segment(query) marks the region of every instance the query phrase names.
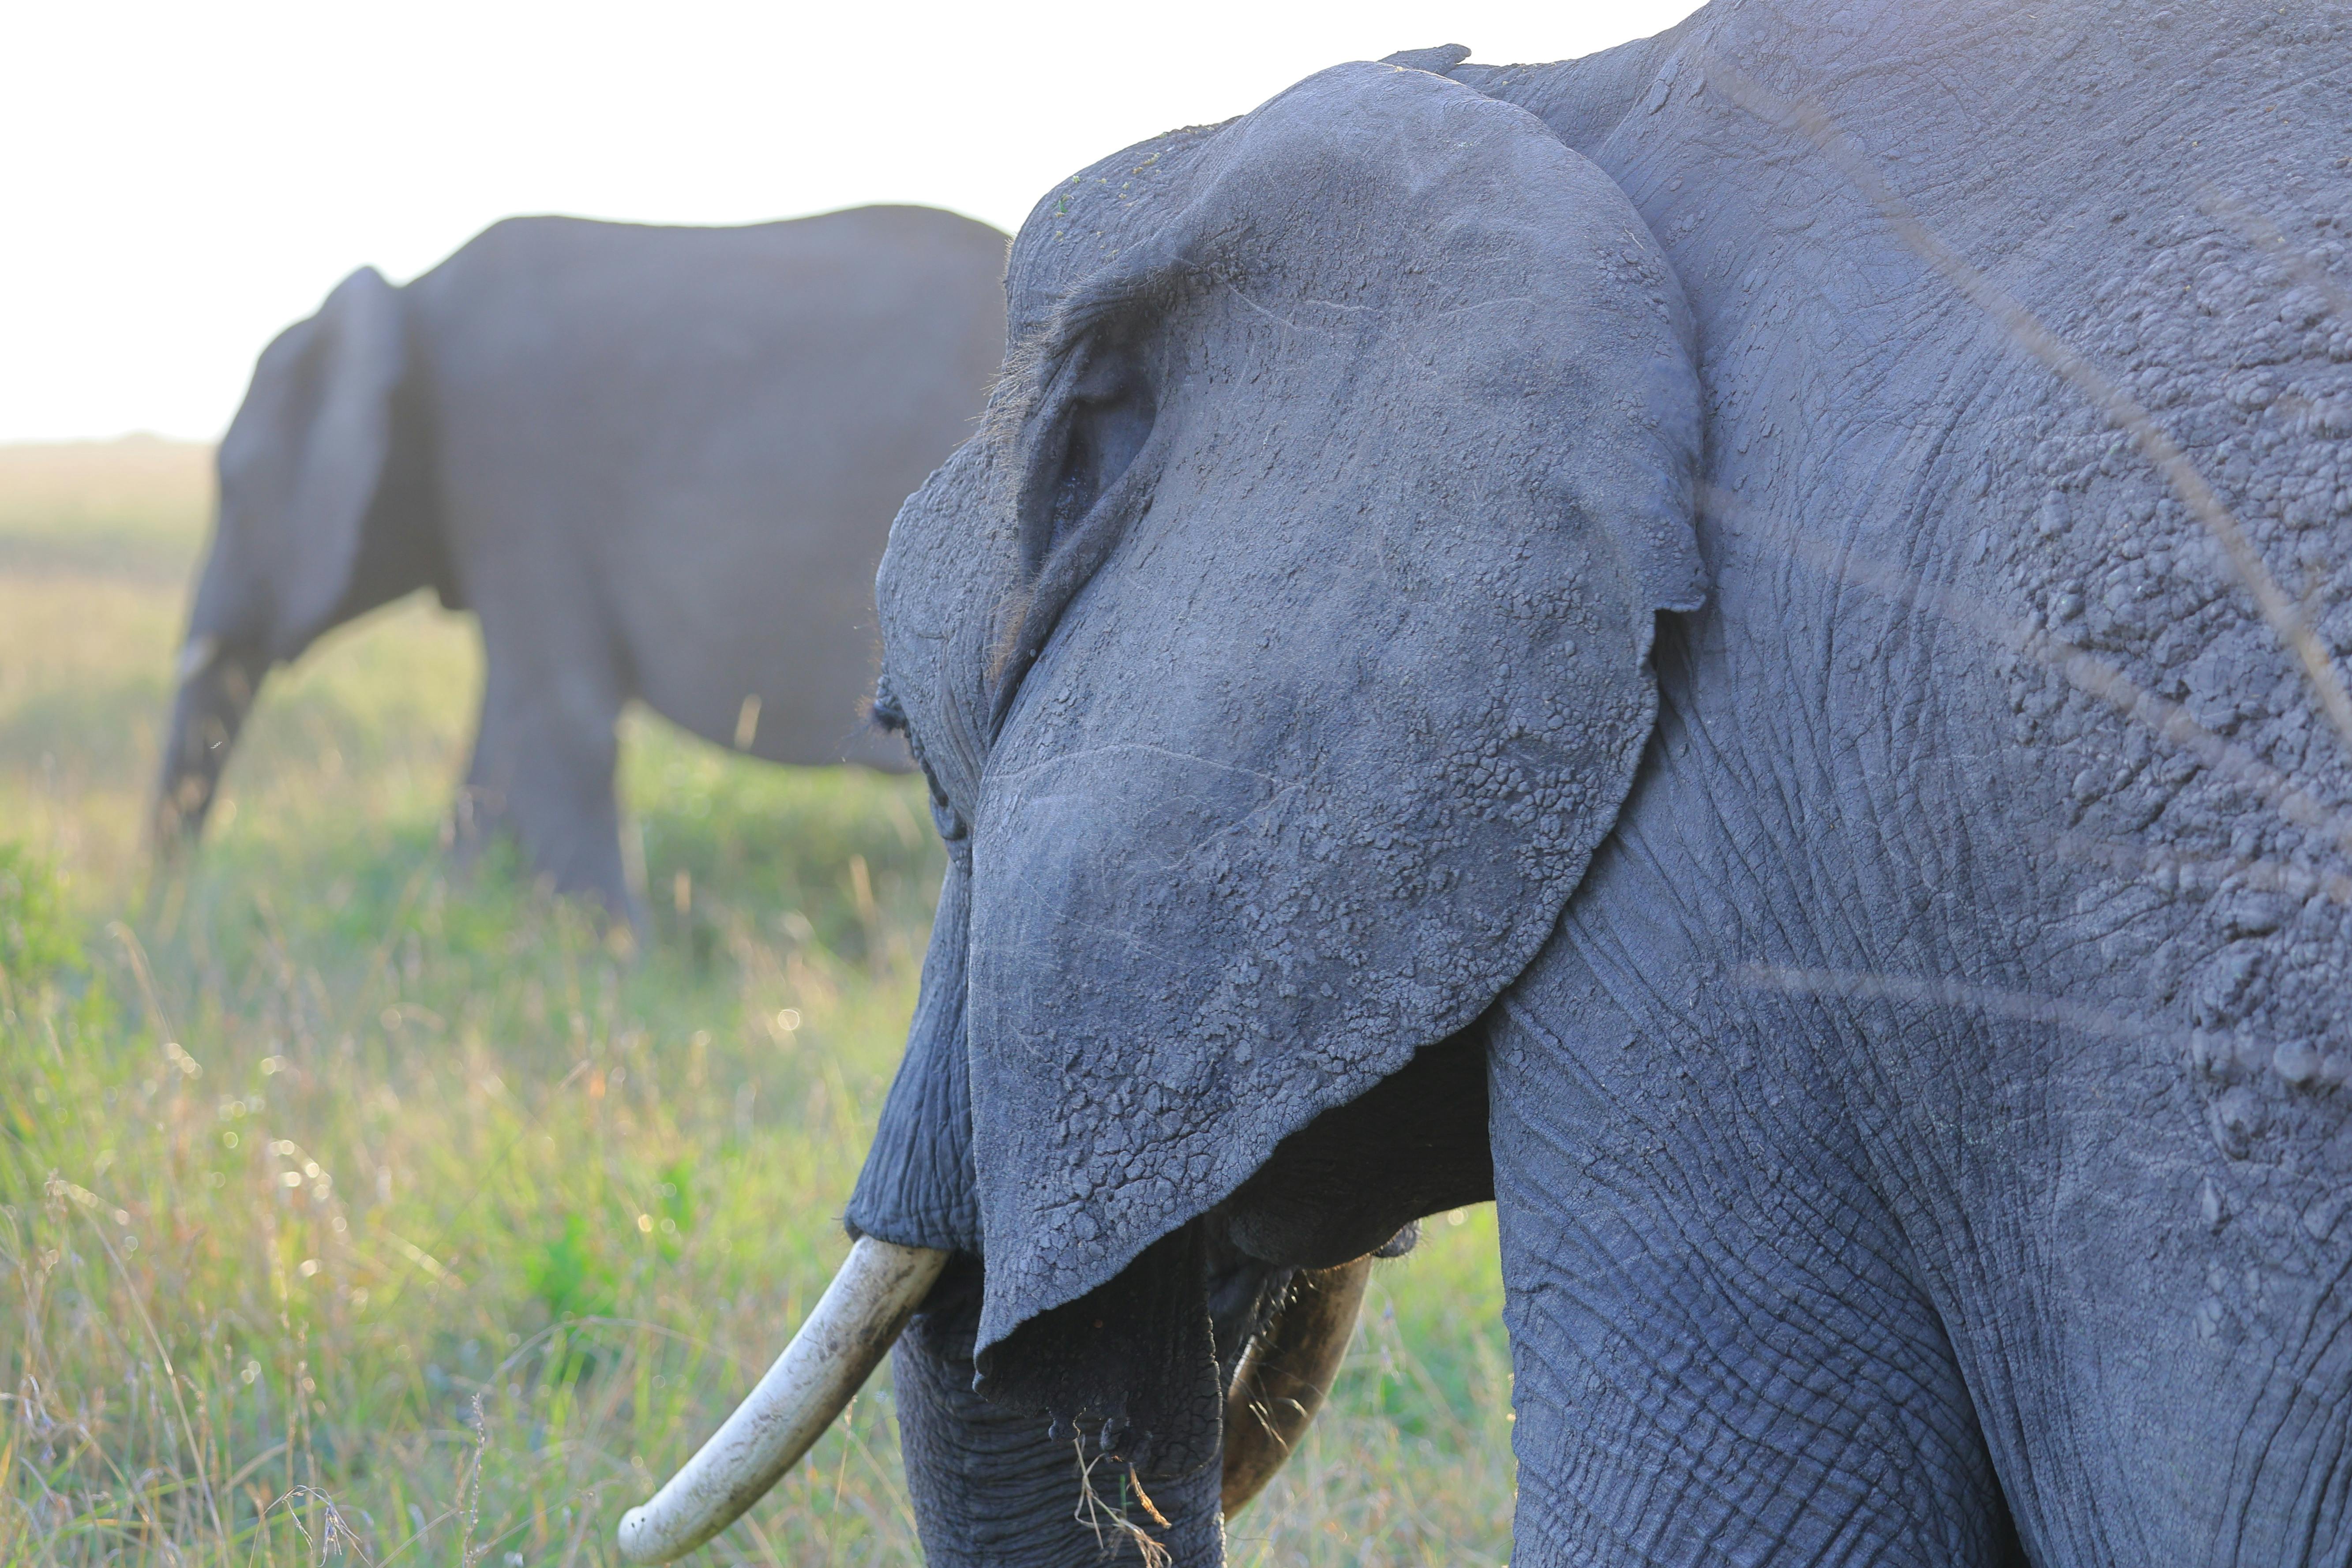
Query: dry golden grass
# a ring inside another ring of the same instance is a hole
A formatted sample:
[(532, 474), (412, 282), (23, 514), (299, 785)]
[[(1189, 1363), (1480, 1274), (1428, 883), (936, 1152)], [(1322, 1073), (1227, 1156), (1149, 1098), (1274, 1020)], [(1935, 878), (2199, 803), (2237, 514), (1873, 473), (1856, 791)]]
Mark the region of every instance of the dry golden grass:
[[(939, 861), (914, 783), (751, 765), (633, 718), (625, 783), (655, 899), (653, 951), (624, 964), (573, 912), (539, 899), (499, 865), (456, 879), (437, 851), (439, 822), (469, 727), (478, 655), (467, 623), (412, 603), (338, 636), (270, 683), (226, 784), (217, 831), (191, 876), (150, 902), (137, 835), (203, 503), (201, 466), (126, 449), (122, 472), (83, 449), (66, 460), (0, 451), (0, 1562), (10, 1563), (607, 1563), (617, 1516), (691, 1449), (776, 1349), (845, 1249), (837, 1225), (907, 1019)], [(1297, 1460), (1232, 1530), (1237, 1564), (1500, 1563), (1513, 1485), (1491, 1214), (1433, 1223), (1419, 1254), (1381, 1270), (1343, 1382)], [(793, 1478), (712, 1550), (723, 1562), (915, 1563), (886, 1374)], [(76, 531), (72, 518), (107, 519), (103, 551)]]
[(198, 546), (211, 498), (211, 447), (138, 436), (119, 441), (0, 446), (0, 571), (18, 572), (66, 565), (97, 566), (117, 576), (178, 583), (184, 579)]

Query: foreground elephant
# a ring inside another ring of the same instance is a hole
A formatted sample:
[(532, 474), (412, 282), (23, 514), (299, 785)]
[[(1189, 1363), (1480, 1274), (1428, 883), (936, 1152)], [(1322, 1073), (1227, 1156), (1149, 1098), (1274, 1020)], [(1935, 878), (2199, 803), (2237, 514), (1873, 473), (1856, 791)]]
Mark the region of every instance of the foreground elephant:
[[(910, 1489), (934, 1564), (1095, 1562), (1080, 1487), (1187, 1565), (1220, 1560), (1220, 1381), (1290, 1270), (1331, 1267), (1492, 1182), (1514, 1352), (1518, 1563), (2340, 1564), (2352, 1560), (2352, 712), (2330, 655), (2352, 644), (2352, 312), (2340, 225), (2352, 219), (2352, 16), (2306, 6), (1720, 0), (1665, 37), (1567, 65), (1489, 69), (1440, 50), (1322, 72), (1244, 118), (1120, 153), (1056, 190), (1015, 242), (1008, 371), (981, 433), (900, 513), (880, 578), (886, 697), (932, 781), (952, 860), (907, 1056), (849, 1213), (861, 1258), (943, 1268), (895, 1355)], [(628, 1530), (684, 1517), (672, 1492)]]
[(870, 583), (897, 506), (969, 432), (1002, 348), (1003, 235), (936, 209), (875, 207), (734, 228), (653, 227), (541, 216), (500, 222), (405, 288), (362, 268), (266, 350), (219, 453), (221, 506), (195, 598), (158, 799), (163, 844), (199, 831), (228, 752), (265, 672), (336, 626), (423, 586), (480, 617), (487, 688), (458, 823), (467, 837), (510, 830), (534, 870), (562, 888), (626, 906), (614, 795), (614, 720), (632, 696), (693, 732), (775, 762), (905, 768), (904, 748), (863, 720), (875, 667)]

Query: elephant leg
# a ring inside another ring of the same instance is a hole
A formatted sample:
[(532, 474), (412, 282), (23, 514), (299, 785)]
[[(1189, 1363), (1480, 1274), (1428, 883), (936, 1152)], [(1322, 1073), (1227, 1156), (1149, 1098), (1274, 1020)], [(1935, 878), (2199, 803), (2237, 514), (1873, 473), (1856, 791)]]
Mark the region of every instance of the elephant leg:
[(1076, 1438), (1052, 1436), (1043, 1415), (1007, 1410), (974, 1394), (971, 1354), (978, 1304), (977, 1269), (960, 1262), (893, 1350), (893, 1367), (906, 1475), (929, 1568), (988, 1568), (1011, 1562), (1039, 1568), (1094, 1568), (1147, 1562), (1146, 1536), (1171, 1568), (1213, 1568), (1223, 1561), (1219, 1464), (1212, 1462), (1182, 1477), (1135, 1476), (1122, 1464), (1100, 1459), (1089, 1467)]
[(561, 646), (505, 646), (486, 631), (486, 680), (479, 728), (457, 819), (458, 852), (468, 858), (495, 834), (513, 836), (530, 871), (562, 892), (595, 898), (615, 915), (634, 913), (621, 863), (614, 783), (621, 689), (600, 657), (566, 658)]
[(1580, 982), (1576, 1034), (1561, 1038), (1551, 1001), (1500, 1009), (1490, 1037), (1491, 1129), (1515, 1381), (1516, 1565), (1862, 1564), (1956, 1568), (2023, 1563), (1973, 1409), (1936, 1311), (1900, 1275), (1901, 1239), (1812, 1106), (1777, 1093), (1787, 1125), (1751, 1124), (1764, 1093), (1744, 1098), (1720, 1053), (1664, 1051)]

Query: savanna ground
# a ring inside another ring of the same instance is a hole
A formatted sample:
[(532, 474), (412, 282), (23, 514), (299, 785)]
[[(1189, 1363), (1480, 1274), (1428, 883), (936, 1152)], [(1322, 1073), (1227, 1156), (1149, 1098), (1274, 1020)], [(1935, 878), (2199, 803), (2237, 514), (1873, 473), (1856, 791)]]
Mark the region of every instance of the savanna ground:
[[(628, 721), (624, 785), (654, 934), (634, 961), (498, 864), (457, 877), (439, 853), (440, 825), (469, 729), (479, 658), (470, 623), (410, 601), (331, 637), (267, 686), (193, 871), (152, 886), (139, 834), (210, 483), (202, 449), (139, 441), (79, 448), (0, 448), (0, 1563), (558, 1563), (611, 1562), (616, 1520), (699, 1442), (777, 1350), (846, 1250), (839, 1222), (909, 1015), (940, 861), (914, 783), (734, 760), (641, 715)], [(1466, 1564), (1504, 1560), (1513, 1477), (1491, 1210), (1438, 1220), (1412, 1258), (1380, 1268), (1345, 1374), (1296, 1461), (1232, 1527), (1239, 1564)], [(918, 1563), (886, 1372), (798, 1470), (711, 1551), (730, 1563)]]

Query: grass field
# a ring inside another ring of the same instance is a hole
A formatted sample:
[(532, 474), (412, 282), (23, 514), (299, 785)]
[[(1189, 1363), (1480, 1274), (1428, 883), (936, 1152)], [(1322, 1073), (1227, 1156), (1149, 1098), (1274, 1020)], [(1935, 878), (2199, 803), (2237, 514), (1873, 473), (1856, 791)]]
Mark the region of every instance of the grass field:
[[(846, 1249), (838, 1224), (908, 1016), (940, 861), (917, 784), (844, 773), (796, 773), (734, 760), (643, 716), (629, 721), (624, 787), (655, 921), (650, 950), (630, 962), (498, 864), (456, 878), (439, 853), (440, 822), (467, 735), (479, 655), (469, 623), (410, 602), (336, 635), (269, 683), (228, 776), (205, 854), (176, 885), (151, 888), (138, 837), (209, 480), (200, 449), (140, 441), (82, 448), (0, 449), (0, 1264), (9, 1297), (0, 1308), (0, 1564), (541, 1563), (610, 1562), (616, 1519), (699, 1441), (778, 1348)], [(1231, 1531), (1237, 1564), (1473, 1564), (1504, 1560), (1513, 1475), (1491, 1210), (1436, 1221), (1415, 1256), (1381, 1268), (1343, 1380), (1298, 1458)], [(793, 1477), (711, 1550), (722, 1562), (917, 1563), (886, 1373)]]

